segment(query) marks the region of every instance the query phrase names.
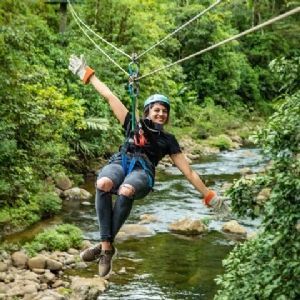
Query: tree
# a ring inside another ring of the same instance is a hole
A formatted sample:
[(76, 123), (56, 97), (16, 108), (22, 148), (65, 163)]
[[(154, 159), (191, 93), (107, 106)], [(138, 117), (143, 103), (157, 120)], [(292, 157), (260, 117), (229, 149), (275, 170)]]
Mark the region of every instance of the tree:
[[(300, 271), (300, 263), (299, 259), (300, 251), (300, 213), (299, 209), (300, 199), (300, 113), (300, 93), (299, 86), (295, 87), (294, 83), (299, 77), (289, 77), (289, 85), (295, 88), (290, 90), (293, 94), (284, 96), (275, 105), (276, 112), (271, 116), (267, 125), (256, 133), (254, 137), (256, 142), (262, 145), (265, 152), (273, 162), (269, 169), (263, 175), (259, 175), (252, 179), (243, 178), (235, 182), (229, 193), (232, 198), (232, 205), (235, 212), (240, 216), (248, 216), (255, 218), (262, 212), (263, 217), (261, 231), (257, 237), (238, 245), (224, 262), (226, 271), (224, 275), (218, 277), (217, 282), (222, 288), (214, 298), (217, 300), (259, 299), (263, 300), (272, 299), (288, 300), (299, 299), (300, 295), (299, 281)], [(283, 74), (287, 74), (283, 68), (299, 72), (299, 58), (283, 63), (279, 61), (277, 67)], [(270, 188), (271, 192), (268, 200), (263, 205), (256, 196), (263, 188)], [(272, 63), (273, 70), (276, 63)], [(286, 87), (286, 82), (282, 83)]]
[[(6, 151), (0, 156), (0, 204), (1, 212), (0, 221), (6, 225), (20, 225), (25, 226), (35, 222), (45, 215), (50, 215), (60, 209), (60, 199), (44, 181), (49, 176), (53, 176), (60, 172), (69, 173), (65, 165), (74, 159), (74, 152), (66, 141), (65, 136), (71, 135), (75, 128), (83, 128), (83, 121), (84, 109), (81, 102), (63, 94), (62, 74), (66, 72), (63, 60), (63, 51), (60, 46), (59, 36), (53, 33), (42, 18), (35, 13), (41, 5), (46, 5), (41, 2), (14, 2), (5, 0), (0, 3), (0, 50), (1, 70), (0, 75), (0, 115), (1, 123), (0, 132), (1, 148)], [(50, 209), (44, 210), (46, 201), (52, 202)]]

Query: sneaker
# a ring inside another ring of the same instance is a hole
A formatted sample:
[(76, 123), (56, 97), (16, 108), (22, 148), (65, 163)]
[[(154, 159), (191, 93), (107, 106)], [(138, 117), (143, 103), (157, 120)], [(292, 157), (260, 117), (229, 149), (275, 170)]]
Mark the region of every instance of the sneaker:
[(87, 248), (87, 249), (80, 253), (80, 257), (83, 261), (87, 262), (96, 261), (100, 258), (101, 250), (101, 244), (98, 244), (98, 245)]
[(99, 264), (99, 274), (102, 278), (103, 277), (107, 275), (111, 272), (112, 268), (112, 261), (116, 255), (117, 253), (117, 249), (113, 246), (112, 250), (102, 250), (100, 255)]

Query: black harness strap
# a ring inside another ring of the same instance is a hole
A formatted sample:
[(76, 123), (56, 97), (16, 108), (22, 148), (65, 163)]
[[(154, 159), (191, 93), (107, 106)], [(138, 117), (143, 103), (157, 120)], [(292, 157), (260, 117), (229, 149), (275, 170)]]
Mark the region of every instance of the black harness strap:
[[(131, 123), (130, 121), (129, 123), (126, 132), (126, 139), (122, 146), (120, 148), (120, 152), (122, 156), (122, 165), (125, 175), (127, 175), (132, 172), (133, 168), (138, 161), (142, 166), (146, 173), (148, 177), (148, 182), (150, 190), (153, 190), (154, 180), (154, 175), (149, 169), (147, 165), (147, 163), (151, 165), (153, 163), (146, 157), (144, 158), (141, 153), (142, 148), (136, 145), (135, 146), (134, 137), (135, 132), (131, 130), (130, 131)], [(127, 158), (128, 152), (132, 153), (133, 157), (130, 162), (129, 166), (127, 168)]]

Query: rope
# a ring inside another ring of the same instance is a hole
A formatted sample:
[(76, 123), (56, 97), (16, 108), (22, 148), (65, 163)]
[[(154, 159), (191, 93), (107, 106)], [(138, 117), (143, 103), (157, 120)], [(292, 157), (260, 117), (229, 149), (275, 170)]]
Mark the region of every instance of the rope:
[(216, 44), (193, 54), (177, 61), (166, 66), (153, 71), (149, 73), (138, 78), (136, 79), (139, 80), (154, 74), (180, 63), (194, 57), (216, 48), (227, 43), (231, 41), (239, 38), (253, 32), (266, 26), (276, 22), (294, 14), (300, 12), (300, 7), (298, 7), (288, 12), (278, 16), (274, 18), (256, 26), (252, 28), (234, 36)]
[(101, 40), (119, 52), (131, 59), (131, 56), (127, 54), (120, 49), (115, 46), (106, 40), (102, 37), (100, 36), (87, 25), (82, 21), (76, 13), (71, 3), (70, 4), (70, 0), (67, 0), (69, 4), (72, 11), (73, 16), (74, 18), (74, 14), (78, 20), (91, 32)]
[[(213, 4), (190, 20), (183, 25), (178, 28), (172, 33), (167, 36), (163, 39), (138, 56), (137, 58), (141, 57), (156, 47), (161, 44), (176, 33), (188, 25), (192, 22), (200, 17), (219, 4), (222, 0), (218, 0)], [(67, 0), (71, 10), (71, 12), (76, 22), (87, 37), (86, 33), (79, 24), (78, 21), (86, 28), (101, 40), (110, 46), (124, 55), (131, 59), (131, 56), (127, 54), (100, 36), (82, 21), (76, 13), (70, 1), (71, 0)], [(93, 44), (95, 45), (95, 44), (90, 37), (88, 37)]]
[(99, 50), (112, 62), (122, 71), (127, 75), (129, 76), (129, 73), (127, 72), (117, 63), (103, 50), (95, 43), (93, 39), (89, 36), (81, 25), (82, 24), (91, 32), (98, 37), (103, 41), (104, 41), (118, 51), (127, 56), (131, 59), (131, 56), (128, 55), (121, 50), (117, 48), (108, 42), (97, 34), (91, 29), (82, 21), (81, 20), (76, 13), (70, 2), (70, 0), (67, 0), (70, 6), (70, 9), (73, 17), (77, 24), (85, 35), (86, 35), (89, 40), (93, 43), (95, 47)]
[(176, 29), (173, 33), (170, 34), (160, 41), (138, 56), (139, 59), (141, 57), (157, 46), (161, 44), (176, 33), (180, 30), (182, 29), (198, 18), (206, 13), (214, 7), (218, 5), (222, 0), (218, 0), (217, 2), (206, 9), (200, 13), (190, 20), (180, 27)]

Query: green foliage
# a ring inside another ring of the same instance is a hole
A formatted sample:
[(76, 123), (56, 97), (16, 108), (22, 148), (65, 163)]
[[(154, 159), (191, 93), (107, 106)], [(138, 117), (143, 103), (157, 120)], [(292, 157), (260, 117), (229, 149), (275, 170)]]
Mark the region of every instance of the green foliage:
[(64, 225), (59, 225), (56, 229), (58, 233), (67, 235), (71, 242), (71, 247), (72, 247), (76, 248), (81, 247), (82, 241), (82, 234), (81, 230), (77, 227), (73, 225), (69, 224), (62, 224)]
[(2, 211), (4, 211), (6, 215), (5, 214), (6, 218), (2, 219), (1, 220), (2, 225), (3, 227), (13, 225), (13, 227), (22, 228), (22, 229), (30, 225), (35, 223), (41, 219), (41, 217), (39, 213), (39, 208), (37, 204), (38, 203), (31, 202), (28, 204), (19, 199), (15, 202), (16, 207), (14, 208), (8, 207), (4, 207)]
[(267, 186), (267, 180), (264, 176), (246, 177), (243, 177), (237, 181), (227, 190), (227, 194), (231, 197), (232, 201), (232, 205), (235, 209), (235, 211), (239, 216), (248, 217), (254, 219), (258, 217), (263, 212), (263, 207), (257, 198), (258, 193), (265, 187)]
[(72, 290), (68, 288), (62, 287), (61, 287), (57, 289), (58, 293), (62, 294), (69, 293), (67, 294), (72, 294)]
[[(231, 271), (216, 280), (218, 284), (222, 284), (223, 290), (219, 292), (215, 299), (229, 300), (248, 299), (299, 299), (299, 285), (297, 279), (300, 273), (300, 263), (298, 258), (299, 252), (299, 238), (296, 237), (300, 233), (294, 232), (291, 236), (279, 233), (272, 235), (268, 233), (262, 233), (257, 237), (235, 247), (235, 249), (230, 253), (229, 258), (224, 261), (224, 267)], [(293, 238), (297, 238), (295, 246)]]
[[(253, 69), (258, 80), (256, 88), (258, 89), (260, 95), (260, 99), (259, 103), (267, 100), (268, 102), (277, 97), (280, 93), (277, 86), (274, 81), (274, 71), (268, 67), (270, 61), (282, 56), (290, 58), (300, 56), (299, 47), (295, 47), (295, 43), (297, 39), (295, 35), (299, 28), (299, 13), (291, 16), (246, 36), (239, 40), (240, 49), (246, 56), (251, 68)], [(238, 0), (233, 0), (223, 4), (232, 12), (234, 16), (231, 21), (232, 26), (240, 32), (246, 31), (252, 27), (275, 17), (299, 6), (299, 1), (247, 1), (250, 5)]]
[(5, 251), (9, 253), (17, 251), (19, 251), (22, 245), (19, 243), (10, 243), (6, 241), (5, 241), (1, 243), (0, 248), (1, 251)]
[(29, 243), (25, 243), (24, 248), (25, 248), (27, 253), (29, 257), (33, 257), (35, 256), (41, 251), (45, 249), (45, 245), (40, 243), (40, 242), (33, 240), (35, 241), (33, 241)]
[(280, 91), (290, 94), (294, 93), (299, 87), (300, 81), (300, 57), (296, 57), (288, 60), (284, 57), (279, 58), (281, 59), (276, 59), (272, 61), (271, 61), (269, 65), (271, 70), (274, 71), (274, 76), (277, 82), (282, 85), (280, 89)]
[(38, 236), (37, 235), (36, 241), (41, 244), (44, 245), (45, 249), (47, 249), (51, 251), (55, 250), (59, 250), (64, 251), (70, 248), (71, 246), (70, 240), (66, 238), (66, 236), (57, 232), (54, 230), (49, 230), (44, 233)]
[[(299, 299), (300, 295), (299, 285), (300, 265), (299, 259), (300, 251), (300, 236), (298, 227), (300, 218), (299, 206), (300, 200), (299, 196), (300, 192), (300, 117), (300, 93), (299, 88), (291, 95), (287, 95), (275, 104), (275, 112), (264, 127), (256, 132), (253, 140), (262, 145), (264, 152), (273, 162), (266, 172), (252, 180), (243, 178), (236, 182), (229, 192), (232, 199), (232, 207), (239, 216), (249, 216), (253, 218), (259, 216), (262, 211), (262, 218), (261, 233), (255, 238), (237, 246), (228, 258), (224, 260), (225, 274), (218, 277), (216, 281), (222, 288), (215, 297), (216, 300), (262, 299)], [(261, 204), (257, 200), (257, 194), (264, 186), (271, 189), (270, 196), (265, 202), (263, 209), (259, 209)], [(292, 64), (296, 61), (292, 60), (288, 62)], [(290, 80), (291, 85), (295, 80)]]
[[(35, 181), (35, 187), (30, 189), (27, 193), (20, 191), (20, 194), (16, 194), (14, 198), (13, 206), (9, 206), (3, 200), (0, 214), (0, 223), (4, 228), (8, 228), (12, 226), (22, 229), (26, 227), (35, 223), (43, 218), (52, 216), (60, 211), (61, 207), (61, 199), (53, 191), (49, 191), (54, 187), (46, 186), (41, 182)], [(21, 189), (22, 187), (21, 182), (18, 188)]]
[(212, 139), (211, 138), (210, 145), (211, 145), (215, 147), (220, 149), (221, 150), (227, 150), (232, 148), (232, 142), (229, 137), (228, 137), (225, 135), (221, 135)]
[(77, 248), (81, 246), (82, 242), (82, 234), (81, 230), (77, 227), (73, 225), (69, 224), (60, 225), (53, 229), (48, 229), (41, 233), (36, 236), (32, 242), (25, 244), (25, 248), (27, 252), (31, 257), (35, 255), (40, 251), (44, 249), (48, 251), (54, 251), (56, 250), (61, 251), (65, 251), (72, 247)]
[(200, 220), (205, 226), (209, 226), (210, 222), (211, 224), (211, 219), (209, 218), (203, 218)]
[[(221, 105), (215, 105), (214, 101), (210, 98), (206, 98), (204, 103), (200, 106), (195, 104), (187, 116), (193, 116), (189, 119), (194, 121), (188, 125), (193, 125), (194, 129), (193, 128), (192, 134), (193, 138), (198, 139), (205, 139), (211, 136), (216, 136), (227, 130), (234, 129), (238, 128), (243, 120), (239, 116), (235, 116), (235, 114), (225, 110)], [(184, 125), (187, 126), (187, 124)]]
[(40, 212), (43, 218), (52, 216), (60, 211), (61, 207), (62, 200), (61, 199), (58, 195), (53, 192), (46, 192), (42, 191), (44, 192), (36, 196), (39, 198), (38, 201), (40, 209)]
[(10, 213), (8, 208), (2, 208), (0, 212), (0, 217), (1, 223), (9, 223), (11, 220)]
[[(76, 115), (72, 114), (74, 101), (63, 96), (56, 85), (58, 76), (50, 67), (58, 56), (47, 57), (46, 53), (49, 53), (49, 45), (55, 43), (55, 37), (49, 30), (45, 22), (35, 14), (30, 11), (30, 7), (25, 4), (14, 5), (14, 10), (10, 10), (9, 1), (1, 1), (0, 9), (6, 9), (5, 14), (1, 14), (1, 38), (4, 43), (0, 50), (2, 68), (0, 85), (1, 123), (0, 127), (1, 145), (5, 151), (0, 157), (1, 172), (0, 197), (3, 201), (0, 206), (18, 207), (19, 203), (14, 198), (21, 200), (23, 205), (27, 206), (30, 202), (30, 195), (36, 192), (35, 186), (38, 181), (44, 179), (45, 175), (51, 175), (62, 168), (64, 161), (71, 151), (64, 141), (63, 133), (68, 131), (67, 123), (72, 122), (76, 124), (80, 117), (80, 110), (77, 109)], [(10, 22), (3, 21), (11, 18)], [(15, 212), (11, 213), (15, 218)]]
[(88, 128), (95, 130), (99, 129), (100, 130), (107, 130), (108, 125), (108, 121), (105, 119), (93, 118), (89, 118), (84, 120), (84, 124), (86, 124)]

